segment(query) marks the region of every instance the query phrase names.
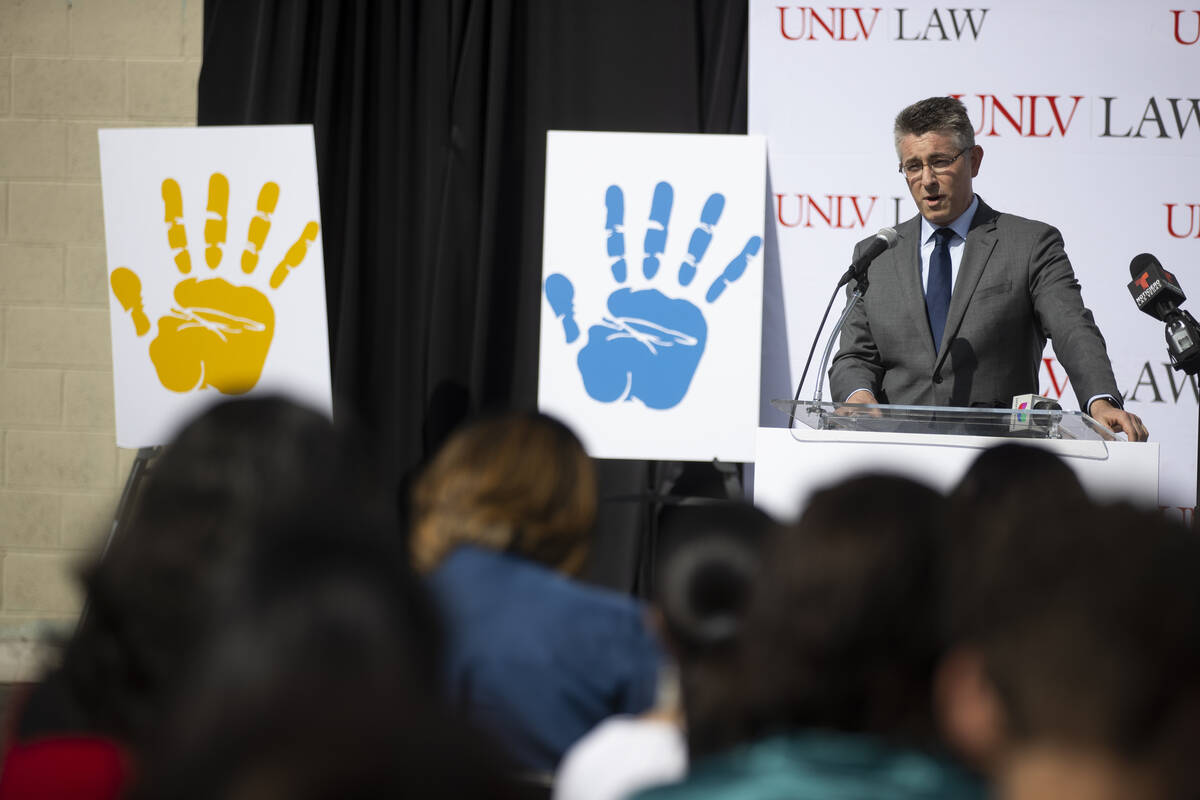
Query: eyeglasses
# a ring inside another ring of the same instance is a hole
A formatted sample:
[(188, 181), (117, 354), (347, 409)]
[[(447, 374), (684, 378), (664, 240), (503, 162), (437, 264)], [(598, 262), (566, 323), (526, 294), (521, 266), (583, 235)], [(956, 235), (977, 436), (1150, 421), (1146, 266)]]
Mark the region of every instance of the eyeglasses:
[(943, 174), (951, 168), (955, 161), (971, 148), (967, 146), (953, 156), (935, 155), (926, 162), (912, 160), (899, 165), (899, 172), (910, 179), (920, 176), (927, 165), (935, 175)]

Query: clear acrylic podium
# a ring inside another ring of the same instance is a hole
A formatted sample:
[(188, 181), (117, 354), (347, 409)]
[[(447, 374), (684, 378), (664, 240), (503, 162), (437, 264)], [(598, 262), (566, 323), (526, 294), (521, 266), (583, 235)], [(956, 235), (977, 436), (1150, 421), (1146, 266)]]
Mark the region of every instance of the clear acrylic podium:
[(778, 427), (761, 427), (757, 432), (753, 487), (754, 502), (781, 519), (793, 519), (814, 491), (856, 474), (878, 472), (905, 475), (945, 492), (954, 486), (979, 453), (1002, 442), (1016, 440), (1053, 451), (1074, 470), (1089, 493), (1105, 501), (1124, 499), (1146, 507), (1158, 504), (1159, 458), (1158, 443), (1129, 443), (1087, 415), (1076, 411), (957, 408), (921, 406), (859, 405), (823, 402), (780, 400), (771, 403), (780, 413)]
[(790, 417), (794, 428), (798, 425), (814, 430), (827, 430), (979, 436), (1036, 439), (1061, 439), (1081, 441), (1116, 441), (1117, 437), (1107, 428), (1080, 411), (1011, 409), (855, 404), (803, 401), (773, 400), (772, 405)]

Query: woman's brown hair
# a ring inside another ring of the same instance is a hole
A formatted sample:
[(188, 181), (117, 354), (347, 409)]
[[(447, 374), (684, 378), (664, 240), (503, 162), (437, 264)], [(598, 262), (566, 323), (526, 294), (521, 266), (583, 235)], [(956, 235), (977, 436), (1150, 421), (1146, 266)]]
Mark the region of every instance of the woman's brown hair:
[(585, 561), (596, 508), (595, 467), (576, 436), (563, 424), (540, 413), (513, 412), (469, 423), (450, 438), (415, 485), (413, 499), (413, 560), (419, 571), (432, 571), (457, 544), (468, 544), (515, 553), (570, 575), (578, 574)]

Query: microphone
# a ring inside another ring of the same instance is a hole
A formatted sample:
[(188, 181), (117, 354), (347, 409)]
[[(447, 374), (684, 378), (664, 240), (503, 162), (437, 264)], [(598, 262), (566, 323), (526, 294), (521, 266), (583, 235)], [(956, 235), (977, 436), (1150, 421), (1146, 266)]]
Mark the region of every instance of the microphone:
[(1028, 410), (1056, 410), (1061, 411), (1062, 407), (1055, 399), (1044, 396), (1032, 394), (1023, 394), (1012, 397), (1011, 409), (1019, 411)]
[(1175, 312), (1186, 297), (1174, 275), (1163, 268), (1157, 258), (1148, 253), (1142, 253), (1133, 258), (1130, 265), (1130, 273), (1133, 280), (1128, 284), (1128, 288), (1139, 309), (1160, 321), (1166, 321)]
[(819, 325), (795, 395), (795, 402), (799, 402), (799, 396), (808, 372), (809, 366), (830, 309), (838, 293), (838, 289), (854, 278), (858, 281), (827, 343), (818, 373), (812, 408), (817, 407), (821, 400), (825, 371), (832, 353), (833, 346), (838, 335), (856, 304), (865, 294), (867, 290), (866, 271), (871, 262), (881, 254), (898, 242), (898, 235), (892, 227), (883, 227), (877, 234), (859, 243), (856, 247), (865, 246), (860, 256), (854, 260), (835, 288)]
[(863, 242), (869, 242), (858, 258), (853, 261), (851, 265), (838, 282), (837, 287), (845, 286), (851, 279), (858, 279), (865, 273), (869, 266), (877, 257), (897, 243), (899, 238), (894, 228), (884, 226), (876, 234)]
[(1037, 419), (1030, 415), (1022, 412), (1029, 411), (1062, 411), (1061, 405), (1053, 398), (1032, 394), (1021, 394), (1013, 397), (1011, 407), (1013, 413), (1009, 419), (1009, 432), (1026, 432), (1040, 438), (1055, 421), (1054, 415), (1043, 415)]
[(1174, 275), (1165, 269), (1154, 256), (1148, 253), (1143, 253), (1134, 257), (1130, 265), (1130, 273), (1133, 280), (1128, 284), (1128, 288), (1139, 309), (1153, 317), (1166, 323), (1165, 335), (1172, 368), (1193, 375), (1200, 373), (1200, 324), (1186, 311), (1178, 308), (1186, 298)]

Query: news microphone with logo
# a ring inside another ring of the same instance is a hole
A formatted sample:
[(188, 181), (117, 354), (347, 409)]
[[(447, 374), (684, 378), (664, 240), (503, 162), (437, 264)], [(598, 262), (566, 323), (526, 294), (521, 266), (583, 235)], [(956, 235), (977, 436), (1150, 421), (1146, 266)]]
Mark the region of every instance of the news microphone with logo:
[(860, 255), (854, 261), (838, 282), (837, 287), (845, 286), (851, 279), (858, 279), (864, 274), (871, 263), (881, 254), (895, 245), (898, 241), (898, 235), (893, 227), (883, 227), (876, 234), (855, 246), (857, 247), (866, 241), (867, 245)]
[[(1031, 394), (1021, 394), (1013, 397), (1011, 408), (1015, 412), (1050, 410), (1062, 411), (1062, 407), (1055, 399), (1044, 396)], [(1022, 413), (1013, 413), (1010, 418), (1010, 431), (1032, 430), (1035, 426), (1034, 420), (1030, 415)]]
[(1044, 396), (1032, 394), (1022, 394), (1013, 397), (1011, 409), (1016, 410), (1062, 410), (1061, 406), (1058, 401), (1052, 398)]
[(1166, 323), (1165, 336), (1169, 355), (1174, 369), (1190, 374), (1200, 373), (1200, 326), (1191, 314), (1179, 307), (1186, 297), (1175, 276), (1164, 268), (1152, 254), (1142, 253), (1135, 257), (1130, 263), (1131, 282), (1127, 285), (1139, 309), (1153, 317)]
[(1167, 321), (1172, 313), (1178, 309), (1186, 297), (1174, 275), (1163, 268), (1155, 256), (1148, 253), (1143, 253), (1134, 257), (1130, 265), (1130, 273), (1133, 280), (1128, 284), (1128, 288), (1139, 309), (1161, 321)]

